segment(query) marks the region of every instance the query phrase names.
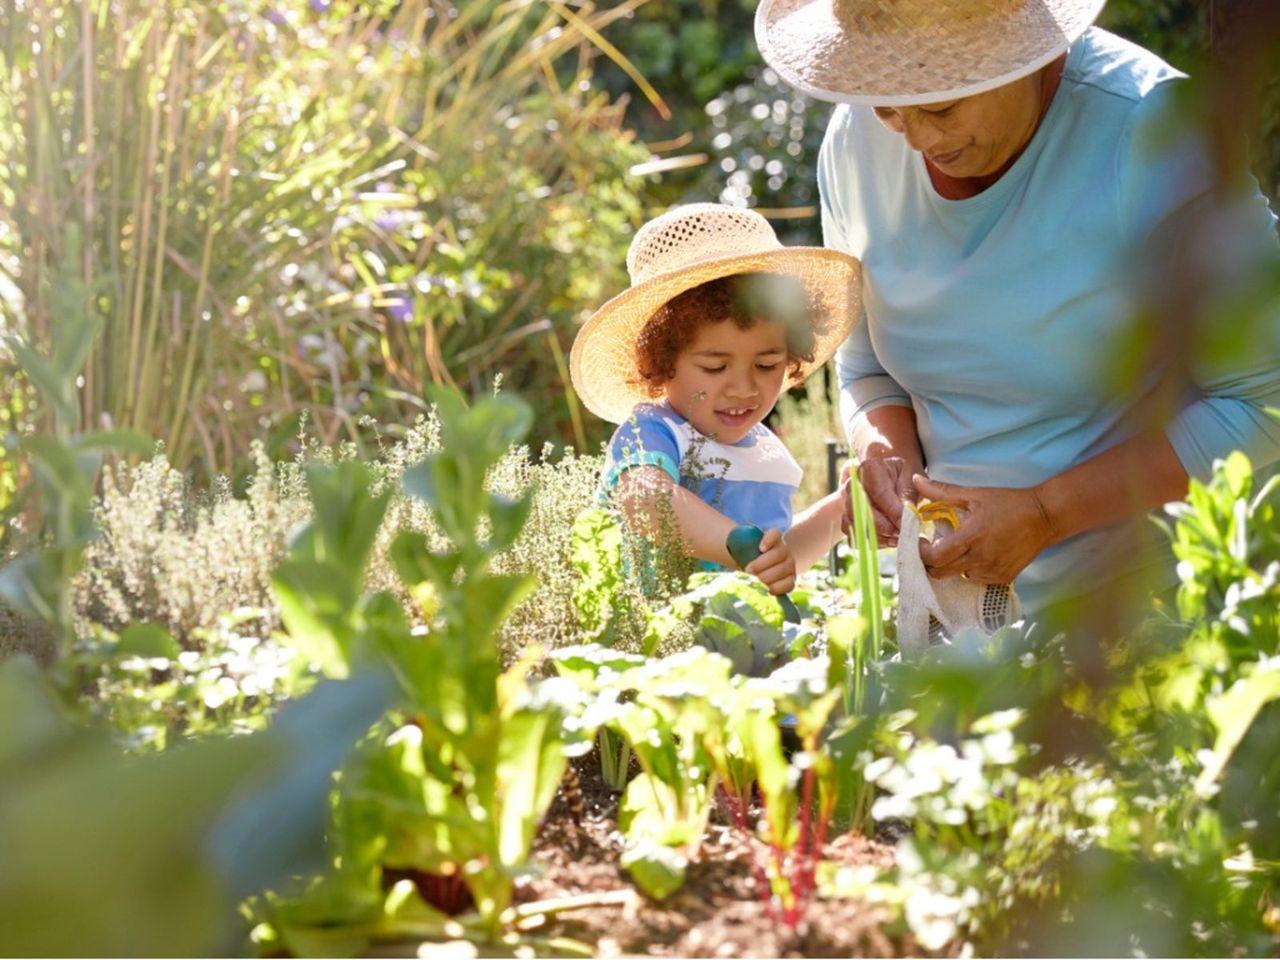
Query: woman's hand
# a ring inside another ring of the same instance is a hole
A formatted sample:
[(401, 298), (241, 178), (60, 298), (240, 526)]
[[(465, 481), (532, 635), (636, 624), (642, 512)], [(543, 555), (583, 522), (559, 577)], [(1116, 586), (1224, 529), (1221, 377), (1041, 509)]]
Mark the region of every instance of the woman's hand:
[(981, 584), (1010, 584), (1041, 551), (1055, 541), (1050, 520), (1034, 488), (968, 487), (934, 481), (916, 474), (913, 486), (920, 496), (957, 507), (963, 514), (959, 528), (943, 535), (931, 544), (921, 543), (920, 556), (928, 573), (935, 578), (962, 576)]
[(744, 568), (747, 573), (757, 577), (775, 595), (785, 594), (794, 588), (796, 580), (796, 562), (790, 548), (783, 538), (781, 531), (775, 528), (766, 530), (760, 544), (760, 555)]
[[(912, 476), (918, 473), (920, 468), (901, 457), (885, 457), (865, 460), (858, 467), (859, 479), (869, 500), (880, 547), (897, 546), (901, 513), (905, 502), (917, 500), (916, 488), (912, 484)], [(842, 484), (844, 511), (843, 529), (847, 533), (852, 527), (852, 498), (849, 494), (851, 467), (846, 465), (842, 474)]]

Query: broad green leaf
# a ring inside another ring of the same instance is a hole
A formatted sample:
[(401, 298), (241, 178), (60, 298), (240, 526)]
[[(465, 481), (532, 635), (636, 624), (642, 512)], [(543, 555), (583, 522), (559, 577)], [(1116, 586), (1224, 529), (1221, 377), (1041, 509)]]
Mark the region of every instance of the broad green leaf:
[(549, 658), (560, 675), (594, 679), (603, 671), (621, 672), (634, 667), (641, 666), (648, 662), (646, 657), (598, 644), (584, 644), (553, 649), (549, 654)]
[(48, 746), (67, 733), (69, 724), (53, 691), (49, 687), (44, 672), (28, 658), (16, 657), (0, 661), (0, 771), (11, 769), (25, 757), (32, 758), (44, 754)]
[(375, 494), (370, 491), (374, 476), (369, 468), (356, 461), (345, 461), (335, 465), (313, 465), (307, 469), (307, 484), (315, 512), (311, 526), (316, 538), (312, 542), (316, 560), (334, 564), (333, 569), (355, 583), (363, 582), (364, 570), (376, 539), (391, 496), (390, 489)]
[(621, 858), (621, 864), (628, 872), (637, 885), (650, 897), (661, 900), (676, 892), (684, 885), (688, 863), (686, 856), (671, 848), (654, 842), (639, 842), (627, 848)]
[(1270, 702), (1280, 698), (1280, 666), (1268, 661), (1259, 661), (1253, 673), (1237, 681), (1227, 691), (1206, 701), (1206, 710), (1217, 732), (1211, 756), (1195, 783), (1196, 792), (1203, 796), (1213, 793), (1213, 786), (1261, 709)]
[(56, 410), (59, 417), (67, 424), (74, 424), (78, 418), (78, 412), (74, 400), (74, 395), (65, 381), (49, 363), (39, 354), (15, 338), (9, 338), (8, 343), (25, 374), (47, 403)]
[(21, 613), (52, 623), (58, 620), (57, 604), (65, 578), (74, 573), (79, 561), (79, 550), (52, 547), (26, 552), (0, 570), (0, 600)]
[(463, 436), (493, 461), (524, 438), (533, 423), (533, 411), (526, 403), (511, 395), (502, 394), (479, 402), (466, 414), (460, 426)]
[(527, 860), (537, 826), (559, 787), (567, 763), (559, 741), (559, 717), (549, 711), (522, 710), (503, 719), (497, 757), (496, 774), (500, 792), (499, 851), (502, 864), (508, 867), (518, 866)]
[(335, 564), (291, 559), (278, 566), (272, 580), (288, 642), (309, 662), (315, 664), (328, 676), (341, 679), (350, 674), (351, 621), (357, 600), (355, 589)]

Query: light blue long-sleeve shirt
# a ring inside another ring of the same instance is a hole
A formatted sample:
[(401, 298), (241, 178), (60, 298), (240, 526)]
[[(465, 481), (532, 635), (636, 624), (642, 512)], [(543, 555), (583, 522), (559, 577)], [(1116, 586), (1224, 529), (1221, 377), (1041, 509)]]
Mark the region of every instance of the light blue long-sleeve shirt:
[[(1213, 175), (1204, 150), (1188, 137), (1172, 141), (1161, 126), (1181, 75), (1150, 53), (1095, 27), (1070, 50), (1058, 91), (1031, 142), (1007, 172), (983, 193), (960, 201), (943, 199), (931, 185), (922, 157), (864, 107), (840, 106), (833, 115), (818, 163), (825, 242), (862, 260), (865, 316), (836, 356), (846, 430), (877, 405), (911, 405), (931, 478), (972, 486), (1031, 487), (1131, 437), (1135, 396), (1116, 387), (1116, 360), (1132, 355), (1132, 254), (1174, 213), (1207, 201)], [(1219, 363), (1208, 357), (1192, 371), (1196, 392), (1165, 427), (1173, 449), (1191, 476), (1206, 478), (1215, 459), (1241, 448), (1260, 466), (1280, 460), (1280, 423), (1264, 408), (1280, 406), (1280, 321), (1274, 315), (1255, 334), (1250, 356)], [(1116, 530), (1095, 529), (1053, 546), (1033, 562), (1016, 583), (1026, 608), (1033, 613), (1094, 560), (1114, 561)], [(1274, 260), (1280, 255), (1273, 215), (1256, 189), (1234, 219), (1237, 254)]]

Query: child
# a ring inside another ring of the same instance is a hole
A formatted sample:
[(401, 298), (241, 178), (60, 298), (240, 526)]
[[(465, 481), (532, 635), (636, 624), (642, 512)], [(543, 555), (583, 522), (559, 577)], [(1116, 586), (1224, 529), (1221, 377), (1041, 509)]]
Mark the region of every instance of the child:
[(571, 375), (578, 395), (591, 412), (620, 425), (610, 444), (603, 483), (634, 528), (661, 530), (663, 517), (673, 518), (687, 552), (705, 564), (734, 568), (725, 540), (735, 527), (749, 523), (765, 531), (758, 556), (744, 568), (777, 595), (793, 589), (796, 575), (820, 558), (840, 536), (843, 511), (840, 494), (830, 494), (792, 520), (791, 500), (803, 473), (780, 439), (762, 424), (784, 389), (795, 386), (824, 365), (848, 333), (859, 306), (860, 266), (854, 258), (831, 249), (782, 247), (767, 220), (755, 212), (710, 203), (679, 206), (645, 225), (636, 235), (626, 260), (633, 285), (604, 305), (580, 330), (571, 353)]

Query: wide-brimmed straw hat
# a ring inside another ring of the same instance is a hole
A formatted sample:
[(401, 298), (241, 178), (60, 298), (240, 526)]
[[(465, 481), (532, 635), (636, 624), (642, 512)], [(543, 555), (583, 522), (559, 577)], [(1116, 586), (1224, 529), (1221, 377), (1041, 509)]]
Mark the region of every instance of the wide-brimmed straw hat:
[(1063, 53), (1095, 20), (1106, 0), (761, 0), (755, 19), (756, 42), (765, 61), (793, 86), (822, 100), (886, 106), (903, 106), (957, 99), (999, 87), (1043, 67)]
[(571, 352), (571, 380), (580, 400), (596, 415), (615, 424), (625, 422), (637, 404), (652, 401), (638, 367), (636, 342), (643, 327), (667, 301), (686, 291), (717, 278), (748, 273), (782, 274), (796, 278), (810, 291), (820, 291), (829, 310), (824, 329), (815, 331), (814, 358), (788, 377), (786, 387), (797, 385), (829, 359), (849, 332), (860, 303), (860, 264), (855, 258), (833, 249), (809, 247), (783, 247), (768, 221), (756, 211), (710, 203), (678, 206), (644, 225), (634, 237), (626, 259), (632, 286), (603, 305), (580, 329)]

